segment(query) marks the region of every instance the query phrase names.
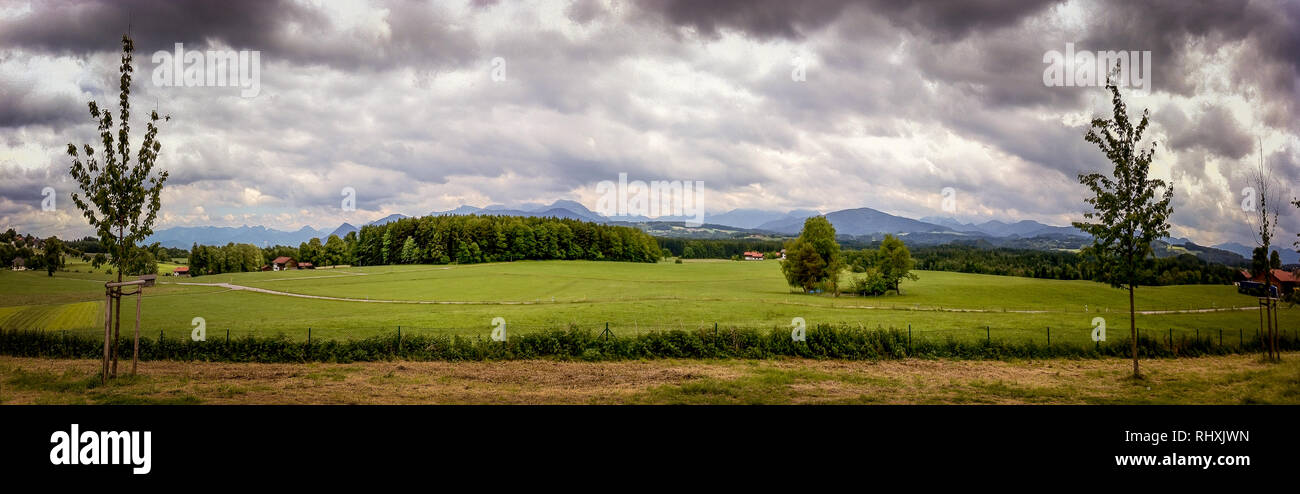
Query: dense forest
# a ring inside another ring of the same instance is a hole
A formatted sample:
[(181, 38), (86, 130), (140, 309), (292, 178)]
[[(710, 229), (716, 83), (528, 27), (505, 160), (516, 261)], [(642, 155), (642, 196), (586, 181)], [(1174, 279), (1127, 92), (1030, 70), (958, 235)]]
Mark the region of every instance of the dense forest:
[(282, 256), (319, 266), (347, 265), (423, 264), (471, 263), (528, 260), (576, 259), (643, 262), (657, 262), (663, 254), (654, 238), (635, 228), (603, 225), (570, 219), (468, 215), (407, 218), (381, 225), (368, 225), (341, 238), (333, 234), (323, 242), (317, 237), (296, 247), (280, 245), (262, 248), (246, 244), (229, 244), (225, 246), (193, 246), (188, 255), (192, 274), (210, 274), (258, 270), (269, 261)]
[(657, 241), (661, 247), (673, 256), (689, 259), (729, 259), (741, 255), (747, 251), (758, 251), (769, 255), (784, 248), (784, 242), (780, 240), (740, 239), (691, 239), (658, 237)]
[[(946, 245), (910, 246), (912, 257), (916, 260), (915, 269), (1067, 280), (1097, 280), (1095, 273), (1076, 252), (1005, 248), (990, 248), (956, 244)], [(1140, 273), (1140, 285), (1211, 284), (1230, 284), (1237, 280), (1238, 268), (1202, 260), (1190, 254), (1154, 259), (1150, 267)], [(660, 245), (675, 256), (686, 258), (704, 258), (729, 259), (747, 251), (773, 252), (781, 250), (783, 242), (779, 240), (737, 239), (699, 239), (657, 238)], [(871, 264), (869, 255), (877, 250), (881, 242), (841, 242), (850, 267), (858, 266), (861, 273), (862, 266)]]
[[(1086, 279), (1097, 280), (1095, 273), (1078, 253), (1067, 251), (1045, 251), (1003, 248), (990, 249), (959, 245), (915, 246), (911, 252), (917, 261), (916, 269), (1068, 280)], [(1231, 284), (1239, 274), (1237, 268), (1215, 263), (1209, 263), (1189, 254), (1183, 254), (1178, 256), (1154, 259), (1149, 267), (1139, 273), (1139, 284), (1146, 285), (1209, 284)]]
[(562, 218), (458, 215), (406, 218), (381, 225), (366, 225), (360, 231), (355, 253), (355, 264), (367, 265), (417, 263), (445, 264), (453, 262), (465, 264), (469, 263), (526, 260), (571, 259), (643, 262), (657, 262), (662, 256), (662, 251), (654, 238), (634, 227), (613, 226)]

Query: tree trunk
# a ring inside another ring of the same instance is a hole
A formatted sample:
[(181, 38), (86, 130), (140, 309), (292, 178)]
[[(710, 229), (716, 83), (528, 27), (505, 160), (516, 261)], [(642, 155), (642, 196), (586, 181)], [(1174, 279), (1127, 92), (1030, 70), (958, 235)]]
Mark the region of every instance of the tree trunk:
[(1135, 307), (1134, 286), (1130, 281), (1129, 288), (1131, 339), (1131, 347), (1133, 359), (1133, 377), (1137, 379), (1141, 378), (1138, 359), (1138, 347), (1136, 326), (1135, 313)]

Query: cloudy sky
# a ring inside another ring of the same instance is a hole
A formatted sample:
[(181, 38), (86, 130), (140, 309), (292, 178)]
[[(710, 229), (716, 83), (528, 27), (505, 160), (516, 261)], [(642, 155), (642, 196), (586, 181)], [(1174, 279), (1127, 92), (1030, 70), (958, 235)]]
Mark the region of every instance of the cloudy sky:
[[(1156, 175), (1175, 183), (1174, 234), (1205, 243), (1250, 242), (1241, 193), (1261, 154), (1286, 187), (1300, 182), (1300, 1), (967, 1), (919, 5), (904, 1), (790, 1), (592, 0), (533, 2), (236, 1), (0, 2), (0, 227), (64, 236), (90, 233), (69, 198), (67, 143), (93, 143), (96, 133), (85, 103), (116, 104), (119, 37), (129, 29), (138, 46), (133, 101), (138, 115), (155, 108), (173, 118), (162, 125), (160, 166), (170, 171), (159, 228), (188, 225), (262, 225), (282, 229), (360, 224), (393, 213), (420, 215), (465, 204), (479, 206), (575, 199), (595, 209), (598, 183), (626, 172), (631, 179), (704, 181), (704, 205), (713, 214), (734, 208), (835, 210), (863, 206), (912, 217), (940, 214), (968, 221), (1033, 219), (1057, 225), (1081, 218), (1084, 194), (1076, 175), (1109, 168), (1100, 152), (1082, 139), (1089, 118), (1111, 114), (1103, 88), (1045, 86), (1046, 51), (1151, 51), (1151, 91), (1130, 95), (1130, 110), (1151, 109)], [(261, 91), (243, 98), (239, 87), (158, 86), (153, 53), (180, 43), (188, 50), (257, 50)], [(1282, 219), (1286, 238), (1300, 230), (1294, 207)], [(341, 190), (356, 190), (357, 210), (341, 209)], [(55, 211), (40, 208), (45, 186), (57, 191)], [(942, 210), (943, 188), (955, 190), (956, 212)]]

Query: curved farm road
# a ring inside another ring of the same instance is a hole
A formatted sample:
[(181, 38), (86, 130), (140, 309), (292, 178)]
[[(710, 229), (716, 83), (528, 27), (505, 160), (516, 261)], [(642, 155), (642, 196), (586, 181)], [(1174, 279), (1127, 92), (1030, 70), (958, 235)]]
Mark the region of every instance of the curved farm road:
[[(340, 297), (294, 293), (240, 285), (229, 283), (210, 283), (176, 282), (177, 285), (203, 286), (220, 287), (236, 291), (247, 291), (272, 295), (336, 301), (372, 303), (465, 305), (535, 305), (554, 302), (524, 301), (447, 301), (425, 300), (395, 300)], [(1046, 310), (1002, 310), (929, 307), (925, 308), (903, 307), (901, 310), (947, 312), (1043, 314), (1057, 312)], [(1136, 314), (1145, 315), (1179, 314), (1258, 310), (1258, 307), (1228, 307), (1226, 308), (1212, 308), (1165, 310), (1139, 310)], [(839, 305), (832, 308), (879, 310), (900, 310), (898, 306)], [(786, 305), (823, 306), (816, 304), (806, 304), (795, 302), (778, 302)], [(597, 300), (583, 300), (582, 303), (600, 302)]]
[(465, 305), (532, 305), (539, 302), (525, 301), (443, 301), (421, 300), (400, 300), (368, 299), (326, 296), (293, 293), (226, 283), (205, 283), (177, 282), (176, 285), (206, 286), (227, 288), (236, 291), (247, 291), (275, 295), (324, 300), (355, 302), (408, 304), (442, 304)]

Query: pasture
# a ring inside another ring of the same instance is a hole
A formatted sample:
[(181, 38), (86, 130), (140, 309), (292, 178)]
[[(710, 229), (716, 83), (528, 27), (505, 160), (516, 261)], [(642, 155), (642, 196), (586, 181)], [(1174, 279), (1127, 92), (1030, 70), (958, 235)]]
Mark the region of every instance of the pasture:
[[(226, 274), (191, 278), (160, 277), (158, 286), (145, 291), (142, 332), (155, 338), (161, 330), (169, 338), (188, 338), (193, 317), (204, 318), (209, 339), (250, 334), (305, 339), (309, 327), (313, 338), (345, 339), (393, 333), (400, 325), (404, 334), (454, 334), (488, 338), (493, 317), (505, 318), (510, 333), (577, 326), (600, 331), (608, 321), (611, 331), (626, 334), (656, 330), (710, 327), (787, 328), (794, 317), (804, 317), (809, 327), (823, 323), (876, 328), (912, 328), (918, 339), (1013, 339), (1045, 341), (1050, 326), (1052, 342), (1089, 343), (1093, 317), (1104, 317), (1111, 340), (1125, 337), (1128, 331), (1127, 292), (1098, 283), (920, 271), (920, 281), (903, 283), (903, 294), (872, 297), (805, 295), (788, 288), (775, 261), (686, 261), (682, 264), (663, 262), (655, 264), (577, 261), (547, 261), (460, 265), (409, 265)], [(0, 270), (0, 329), (41, 329), (94, 335), (102, 331), (102, 284), (109, 274), (63, 271), (50, 278), (43, 272), (16, 272)], [(1176, 336), (1224, 337), (1224, 344), (1234, 344), (1241, 333), (1249, 341), (1259, 324), (1255, 298), (1238, 294), (1232, 286), (1188, 285), (1140, 288), (1137, 292), (1138, 311), (1184, 311), (1138, 315), (1139, 327), (1164, 337), (1171, 328)], [(1300, 308), (1283, 308), (1281, 328), (1288, 335), (1300, 328)], [(134, 300), (124, 300), (124, 331), (128, 330)], [(1249, 310), (1222, 310), (1240, 306)]]

